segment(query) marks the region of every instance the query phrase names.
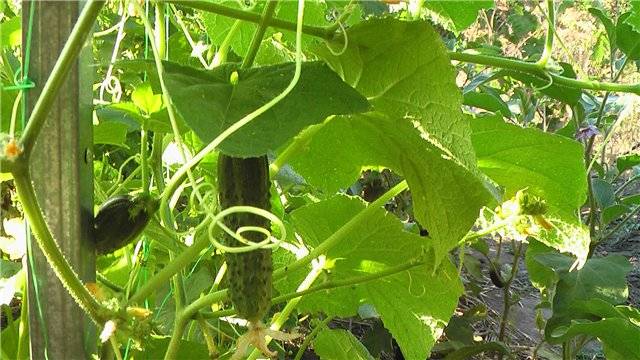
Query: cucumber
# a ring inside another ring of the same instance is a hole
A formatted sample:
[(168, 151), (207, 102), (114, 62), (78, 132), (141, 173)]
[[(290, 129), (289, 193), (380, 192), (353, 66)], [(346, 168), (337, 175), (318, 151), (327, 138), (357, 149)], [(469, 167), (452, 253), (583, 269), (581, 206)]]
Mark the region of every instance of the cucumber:
[[(270, 249), (259, 249), (248, 252), (240, 253), (226, 253), (227, 273), (231, 300), (239, 316), (247, 320), (251, 323), (259, 323), (269, 309), (272, 295), (272, 254)], [(220, 205), (224, 209), (234, 206), (241, 205), (253, 206), (267, 210), (270, 210), (270, 187), (268, 167), (268, 161), (266, 156), (245, 159), (232, 157), (220, 154), (218, 161), (218, 180)], [(270, 224), (268, 220), (260, 216), (247, 213), (235, 213), (224, 218), (224, 224), (234, 231), (240, 226), (257, 226), (269, 228)], [(240, 247), (244, 245), (226, 233), (222, 241), (228, 246)], [(257, 242), (264, 240), (263, 234), (249, 232), (242, 235), (250, 241)]]
[(141, 194), (136, 196), (126, 195), (120, 195), (109, 198), (100, 208), (94, 220), (93, 229), (94, 240), (97, 254), (102, 255), (113, 252), (131, 243), (140, 235), (159, 206), (158, 200), (147, 194)]

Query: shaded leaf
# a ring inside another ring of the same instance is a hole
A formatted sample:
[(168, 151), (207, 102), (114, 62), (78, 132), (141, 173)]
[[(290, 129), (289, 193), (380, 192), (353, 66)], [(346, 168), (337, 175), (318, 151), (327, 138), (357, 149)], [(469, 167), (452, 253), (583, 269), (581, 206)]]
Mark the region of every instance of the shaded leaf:
[(94, 125), (93, 134), (94, 140), (94, 144), (106, 144), (119, 146), (127, 148), (129, 147), (125, 144), (128, 128), (126, 124), (115, 122), (102, 122), (97, 125)]
[[(228, 80), (235, 69), (234, 65), (222, 66), (210, 71), (202, 71), (173, 64), (166, 64), (166, 80), (172, 100), (184, 120), (203, 142), (208, 143), (234, 123), (280, 94), (288, 85), (294, 72), (295, 64), (284, 64), (238, 71), (239, 81), (234, 85)], [(368, 105), (367, 100), (346, 84), (324, 64), (316, 62), (305, 62), (298, 83), (287, 97), (226, 139), (220, 146), (220, 150), (229, 155), (243, 157), (258, 156), (278, 148), (307, 126), (323, 121), (328, 115), (347, 114), (367, 111)]]
[(627, 206), (619, 204), (615, 204), (602, 210), (601, 217), (602, 225), (606, 225), (610, 223), (629, 211), (629, 209)]
[(616, 166), (620, 174), (621, 173), (634, 167), (640, 165), (640, 154), (627, 154), (629, 155), (624, 155), (617, 158), (616, 161)]
[(445, 357), (445, 360), (463, 360), (472, 358), (475, 355), (480, 354), (486, 352), (498, 352), (504, 355), (510, 356), (511, 353), (508, 347), (504, 344), (500, 342), (489, 342), (487, 343), (483, 343), (472, 345), (465, 346), (452, 352)]
[(612, 360), (640, 359), (640, 327), (636, 326), (626, 319), (616, 318), (607, 318), (599, 321), (572, 321), (570, 325), (556, 329), (551, 335), (548, 340), (553, 343), (561, 343), (579, 335), (589, 335), (598, 338), (604, 345), (604, 351), (607, 359)]
[(605, 208), (610, 206), (615, 203), (615, 196), (614, 189), (612, 184), (606, 181), (598, 178), (592, 180), (592, 185), (594, 193), (595, 198), (597, 203), (600, 208)]
[(477, 107), (495, 113), (499, 112), (503, 115), (509, 117), (511, 116), (511, 112), (509, 109), (507, 104), (501, 99), (499, 97), (489, 93), (483, 92), (468, 92), (463, 95), (463, 103), (464, 105)]
[(336, 360), (358, 360), (362, 359), (373, 360), (373, 358), (359, 340), (353, 336), (350, 332), (342, 329), (331, 329), (327, 328), (320, 331), (317, 336), (313, 341), (314, 347), (314, 351), (321, 359)]

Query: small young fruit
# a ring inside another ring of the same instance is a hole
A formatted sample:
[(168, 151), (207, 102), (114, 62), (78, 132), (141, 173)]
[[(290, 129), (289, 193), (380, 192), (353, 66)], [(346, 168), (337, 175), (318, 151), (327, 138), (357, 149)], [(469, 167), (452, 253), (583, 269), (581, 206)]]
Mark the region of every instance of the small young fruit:
[(505, 284), (506, 284), (503, 278), (502, 277), (500, 270), (500, 264), (498, 263), (491, 262), (489, 270), (489, 274), (491, 282), (497, 287), (500, 288), (504, 288)]
[(115, 196), (107, 200), (100, 208), (94, 220), (93, 230), (96, 249), (96, 252), (101, 255), (110, 253), (127, 245), (136, 239), (141, 233), (159, 206), (159, 201), (147, 194), (141, 194), (136, 196), (126, 195), (121, 195)]

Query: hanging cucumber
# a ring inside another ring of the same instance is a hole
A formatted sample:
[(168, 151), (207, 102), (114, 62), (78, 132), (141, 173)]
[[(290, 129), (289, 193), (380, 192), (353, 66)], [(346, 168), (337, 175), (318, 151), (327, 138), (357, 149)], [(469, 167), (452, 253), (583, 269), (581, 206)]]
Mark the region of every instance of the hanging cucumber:
[[(260, 249), (241, 253), (226, 253), (225, 258), (228, 268), (227, 272), (231, 300), (239, 316), (254, 324), (259, 324), (270, 307), (272, 288), (272, 261), (270, 249)], [(231, 157), (221, 154), (218, 159), (218, 180), (220, 204), (223, 209), (239, 205), (253, 206), (267, 210), (270, 209), (269, 195), (270, 187), (267, 156), (243, 159)], [(224, 218), (224, 224), (234, 231), (243, 226), (257, 226), (269, 229), (269, 221), (261, 216), (248, 213), (234, 213)], [(223, 240), (226, 246), (239, 247), (245, 245), (226, 234)], [(250, 232), (242, 235), (250, 241), (257, 242), (264, 240), (264, 235)]]
[(96, 249), (97, 254), (101, 255), (110, 253), (127, 245), (134, 241), (141, 233), (159, 206), (159, 201), (148, 194), (140, 194), (135, 196), (127, 195), (120, 195), (112, 197), (105, 202), (100, 208), (94, 220), (93, 231)]

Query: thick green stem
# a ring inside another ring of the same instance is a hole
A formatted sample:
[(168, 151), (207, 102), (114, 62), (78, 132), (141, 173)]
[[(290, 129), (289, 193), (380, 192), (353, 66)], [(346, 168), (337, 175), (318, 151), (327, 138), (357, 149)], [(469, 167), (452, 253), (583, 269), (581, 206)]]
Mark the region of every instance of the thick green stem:
[(31, 182), (31, 178), (28, 170), (24, 169), (23, 171), (14, 173), (14, 183), (19, 197), (23, 207), (24, 212), (35, 235), (36, 240), (42, 252), (53, 270), (64, 286), (79, 305), (91, 318), (96, 324), (101, 324), (105, 320), (101, 318), (102, 309), (100, 305), (93, 297), (85, 287), (67, 261), (53, 238), (38, 204), (37, 198)]
[(60, 55), (53, 68), (51, 74), (47, 80), (31, 112), (28, 122), (21, 139), (23, 149), (27, 158), (29, 157), (34, 144), (42, 128), (48, 114), (61, 86), (62, 86), (70, 69), (75, 63), (79, 53), (83, 46), (87, 36), (90, 32), (97, 17), (105, 2), (100, 0), (88, 0), (71, 32), (68, 39), (63, 48)]
[(178, 352), (184, 331), (189, 322), (189, 318), (183, 316), (183, 312), (177, 312), (173, 330), (170, 342), (167, 348), (164, 359), (169, 360), (177, 359), (177, 352)]
[[(262, 16), (256, 13), (232, 8), (212, 2), (195, 0), (188, 0), (184, 1), (176, 0), (156, 0), (157, 3), (170, 3), (214, 13), (228, 17), (256, 23), (261, 23)], [(330, 28), (303, 25), (302, 32), (309, 35), (329, 40), (334, 39), (335, 31)], [(273, 18), (266, 25), (291, 31), (296, 31), (296, 23)]]
[(243, 60), (242, 65), (242, 69), (247, 69), (251, 67), (259, 50), (267, 28), (269, 22), (272, 18), (276, 8), (278, 1), (276, 0), (269, 0), (266, 5), (264, 9), (257, 29), (253, 37), (249, 47), (248, 51)]
[(140, 147), (141, 157), (141, 181), (143, 193), (148, 194), (149, 192), (149, 185), (150, 187), (148, 176), (148, 160), (147, 156), (148, 150), (147, 152), (148, 142), (148, 132), (146, 128), (146, 121), (141, 125), (140, 139), (141, 143)]
[(524, 61), (499, 57), (475, 54), (456, 52), (448, 52), (449, 58), (453, 60), (490, 66), (526, 72), (534, 75), (539, 76), (543, 79), (551, 78), (555, 84), (561, 85), (572, 88), (581, 89), (620, 92), (640, 94), (640, 83), (632, 84), (620, 84), (609, 82), (602, 82), (587, 80), (579, 80), (559, 75), (541, 70), (538, 64)]
[(155, 29), (154, 33), (155, 39), (157, 46), (157, 50), (158, 54), (162, 59), (166, 58), (167, 51), (166, 42), (166, 38), (165, 13), (165, 4), (157, 3), (155, 6)]

